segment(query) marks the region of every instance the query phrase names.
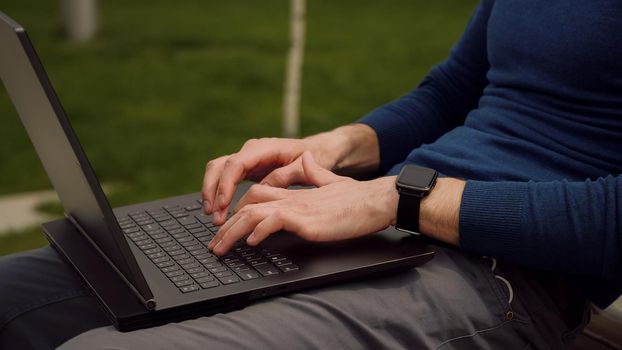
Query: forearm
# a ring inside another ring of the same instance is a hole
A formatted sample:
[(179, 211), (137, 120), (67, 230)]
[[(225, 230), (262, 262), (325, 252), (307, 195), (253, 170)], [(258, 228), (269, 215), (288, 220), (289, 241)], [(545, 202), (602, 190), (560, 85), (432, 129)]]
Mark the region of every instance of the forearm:
[(362, 124), (350, 124), (335, 129), (331, 131), (322, 133), (305, 138), (310, 144), (318, 163), (342, 175), (363, 177), (373, 173), (377, 170), (379, 162), (379, 151), (378, 140), (375, 131), (369, 126)]

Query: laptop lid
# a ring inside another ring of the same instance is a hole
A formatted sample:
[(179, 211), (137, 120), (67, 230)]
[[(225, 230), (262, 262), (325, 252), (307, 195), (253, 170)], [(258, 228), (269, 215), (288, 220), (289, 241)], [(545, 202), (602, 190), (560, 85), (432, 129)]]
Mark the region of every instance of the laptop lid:
[(11, 99), (45, 169), (63, 205), (65, 214), (88, 239), (97, 247), (128, 283), (147, 307), (153, 308), (153, 295), (140, 269), (120, 228), (94, 171), (89, 162), (67, 117), (26, 32), (19, 24), (0, 11), (0, 77)]

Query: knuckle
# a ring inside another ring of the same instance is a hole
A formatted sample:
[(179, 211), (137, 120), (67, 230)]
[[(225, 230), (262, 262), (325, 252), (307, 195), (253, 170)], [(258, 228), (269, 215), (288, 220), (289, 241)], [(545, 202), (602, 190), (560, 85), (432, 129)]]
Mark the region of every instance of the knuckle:
[(256, 196), (260, 193), (261, 189), (261, 185), (257, 184), (253, 184), (249, 189), (247, 192), (247, 196), (251, 198), (255, 197)]
[(243, 149), (245, 147), (251, 147), (257, 144), (260, 140), (259, 140), (255, 138), (250, 138), (252, 139), (248, 139), (243, 145)]
[(225, 167), (232, 167), (239, 166), (240, 164), (240, 162), (238, 158), (234, 155), (235, 156), (230, 156), (225, 162)]

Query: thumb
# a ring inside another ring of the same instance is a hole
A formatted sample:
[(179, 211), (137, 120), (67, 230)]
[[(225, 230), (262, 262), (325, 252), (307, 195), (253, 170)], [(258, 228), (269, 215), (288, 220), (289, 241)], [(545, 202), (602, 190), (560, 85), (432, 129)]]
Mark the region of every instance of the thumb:
[(305, 151), (302, 156), (302, 160), (303, 170), (308, 182), (318, 187), (321, 187), (344, 179), (344, 177), (335, 174), (329, 170), (322, 167), (315, 162), (313, 155), (309, 151)]

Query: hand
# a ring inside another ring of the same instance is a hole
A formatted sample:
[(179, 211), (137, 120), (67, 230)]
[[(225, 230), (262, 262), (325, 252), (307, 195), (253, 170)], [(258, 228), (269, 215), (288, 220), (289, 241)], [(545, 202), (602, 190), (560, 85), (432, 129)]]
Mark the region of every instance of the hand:
[(302, 170), (301, 155), (304, 151), (312, 151), (323, 166), (329, 168), (334, 166), (335, 160), (330, 158), (330, 153), (322, 152), (320, 148), (321, 142), (315, 138), (304, 139), (300, 140), (296, 139), (263, 138), (250, 140), (246, 142), (238, 153), (218, 158), (207, 163), (203, 185), (203, 203), (204, 211), (208, 214), (213, 214), (213, 220), (215, 224), (223, 224), (225, 220), (236, 186), (243, 180), (247, 178), (277, 187), (285, 187), (298, 183), (306, 183)]
[(376, 232), (385, 228), (394, 223), (397, 209), (398, 196), (395, 186), (395, 177), (385, 177), (370, 181), (357, 181), (350, 178), (339, 176), (323, 168), (315, 162), (310, 152), (305, 152), (301, 158), (305, 178), (318, 187), (312, 189), (290, 190), (262, 185), (255, 185), (240, 199), (235, 213), (220, 229), (208, 247), (218, 255), (225, 254), (235, 242), (247, 235), (247, 244), (255, 246), (273, 233), (283, 230), (291, 232), (309, 241), (331, 241), (352, 238)]
[(203, 186), (203, 197), (204, 209), (207, 214), (213, 214), (213, 222), (219, 225), (224, 223), (237, 184), (246, 178), (252, 179), (271, 186), (285, 188), (295, 183), (309, 184), (302, 169), (302, 161), (300, 157), (304, 151), (310, 151), (318, 164), (327, 169), (335, 169), (352, 174), (362, 174), (373, 172), (379, 163), (379, 147), (375, 131), (365, 124), (352, 124), (337, 128), (329, 132), (317, 134), (301, 140), (269, 138), (247, 141), (238, 153), (212, 160), (207, 163)]

